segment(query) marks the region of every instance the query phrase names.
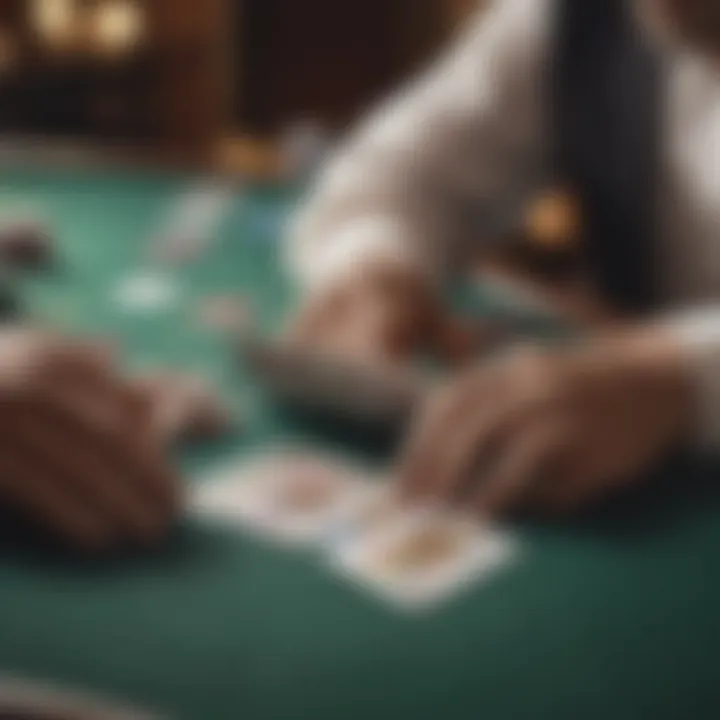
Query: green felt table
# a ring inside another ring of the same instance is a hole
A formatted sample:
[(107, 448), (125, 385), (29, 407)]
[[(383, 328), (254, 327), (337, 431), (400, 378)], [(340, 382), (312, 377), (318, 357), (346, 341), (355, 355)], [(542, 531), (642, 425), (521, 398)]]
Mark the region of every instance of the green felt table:
[[(574, 522), (561, 524), (516, 523), (521, 550), (516, 560), (487, 583), (472, 589), (425, 617), (402, 616), (333, 575), (317, 552), (290, 552), (260, 543), (243, 534), (188, 518), (168, 545), (148, 555), (91, 563), (25, 550), (8, 541), (0, 546), (0, 669), (15, 674), (90, 689), (158, 709), (172, 717), (205, 719), (380, 718), (521, 720), (594, 718), (641, 719), (717, 717), (720, 710), (720, 504), (713, 467), (679, 461), (662, 473), (652, 488)], [(222, 342), (199, 326), (194, 315), (200, 297), (228, 290), (250, 293), (266, 328), (276, 325), (293, 300), (277, 266), (278, 236), (290, 202), (279, 189), (238, 189), (232, 212), (202, 259), (175, 272), (181, 301), (168, 312), (139, 316), (121, 311), (111, 299), (120, 279), (142, 268), (148, 237), (174, 198), (193, 184), (192, 178), (124, 171), (8, 167), (0, 173), (0, 213), (27, 209), (51, 222), (60, 252), (59, 268), (21, 284), (24, 307), (47, 323), (120, 339), (132, 366), (173, 365), (211, 377), (246, 421), (243, 434), (178, 456), (189, 482), (199, 482), (209, 467), (268, 443), (293, 440), (324, 448), (329, 442), (319, 430), (281, 413), (238, 368)], [(362, 442), (332, 440), (359, 461), (382, 462)]]

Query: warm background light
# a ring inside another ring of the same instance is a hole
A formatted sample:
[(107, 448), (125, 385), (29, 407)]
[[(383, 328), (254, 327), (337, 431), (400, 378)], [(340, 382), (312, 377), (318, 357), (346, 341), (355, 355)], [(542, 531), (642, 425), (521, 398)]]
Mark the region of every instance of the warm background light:
[(120, 55), (130, 52), (138, 46), (142, 40), (145, 29), (145, 15), (138, 4), (129, 0), (109, 0), (97, 4), (93, 14), (93, 35), (96, 48), (103, 53), (113, 55)]
[(0, 77), (11, 73), (16, 69), (18, 57), (16, 42), (9, 32), (0, 27)]
[(39, 38), (50, 47), (59, 49), (72, 45), (74, 41), (76, 28), (76, 10), (74, 0), (34, 0), (32, 8), (32, 25)]

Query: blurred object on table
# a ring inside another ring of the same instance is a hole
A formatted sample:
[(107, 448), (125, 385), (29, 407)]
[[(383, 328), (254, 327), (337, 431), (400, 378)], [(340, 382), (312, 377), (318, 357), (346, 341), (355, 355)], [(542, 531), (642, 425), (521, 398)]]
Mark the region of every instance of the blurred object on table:
[(491, 279), (535, 299), (569, 321), (588, 327), (596, 327), (616, 320), (600, 297), (584, 267), (582, 255), (583, 220), (580, 206), (572, 191), (553, 185), (532, 198), (519, 218), (516, 229), (510, 228), (504, 242), (494, 243), (491, 251), (482, 252), (478, 263), (477, 276), (479, 280)]

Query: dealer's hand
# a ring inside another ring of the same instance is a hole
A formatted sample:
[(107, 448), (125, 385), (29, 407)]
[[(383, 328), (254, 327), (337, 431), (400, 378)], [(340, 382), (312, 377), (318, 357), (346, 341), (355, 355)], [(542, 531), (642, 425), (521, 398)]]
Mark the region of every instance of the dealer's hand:
[(404, 360), (421, 348), (433, 343), (440, 314), (435, 295), (425, 281), (410, 273), (386, 265), (361, 270), (336, 285), (324, 289), (312, 296), (307, 306), (292, 323), (290, 334), (291, 340), (325, 351), (371, 362)]
[(27, 329), (0, 331), (0, 507), (22, 513), (57, 536), (84, 548), (102, 548), (126, 540), (152, 541), (162, 535), (177, 510), (179, 494), (175, 478), (150, 430), (150, 407), (116, 372), (109, 357), (95, 348)]
[(527, 506), (558, 513), (570, 512), (594, 499), (635, 479), (692, 432), (694, 409), (693, 392), (686, 374), (682, 350), (670, 336), (659, 330), (633, 330), (595, 341), (583, 347), (556, 351), (522, 350), (491, 367), (476, 367), (462, 374), (430, 399), (418, 418), (400, 468), (400, 486), (411, 496), (424, 499), (437, 498), (469, 505), (482, 514), (497, 514)]

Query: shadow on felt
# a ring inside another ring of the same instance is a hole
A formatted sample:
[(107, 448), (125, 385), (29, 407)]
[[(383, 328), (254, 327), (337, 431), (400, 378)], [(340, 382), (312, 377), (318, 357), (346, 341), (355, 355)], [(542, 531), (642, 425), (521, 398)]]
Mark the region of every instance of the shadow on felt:
[(526, 519), (537, 527), (561, 529), (565, 532), (622, 539), (649, 537), (660, 534), (680, 525), (686, 525), (704, 517), (716, 515), (720, 512), (720, 461), (687, 456), (677, 456), (668, 461), (666, 465), (629, 489), (622, 491), (568, 519), (561, 520)]
[(184, 519), (177, 523), (162, 541), (152, 546), (142, 546), (130, 543), (105, 551), (80, 551), (61, 541), (26, 518), (8, 512), (0, 511), (0, 561), (12, 564), (31, 565), (48, 572), (69, 573), (86, 576), (111, 574), (133, 571), (174, 570), (187, 571), (195, 567), (207, 568), (214, 565), (222, 565), (229, 554), (235, 555), (243, 544), (223, 530), (198, 523), (193, 520)]
[[(610, 540), (645, 539), (720, 513), (720, 462), (685, 456), (674, 458), (646, 481), (569, 519), (539, 519), (535, 517), (519, 517), (520, 523), (539, 530), (546, 530), (570, 536), (595, 536)], [(196, 566), (223, 565), (228, 556), (242, 552), (245, 539), (222, 528), (209, 526), (187, 518), (177, 523), (164, 541), (152, 547), (124, 546), (109, 552), (81, 553), (62, 543), (26, 518), (0, 510), (0, 562), (40, 565), (43, 570), (95, 575), (133, 570), (173, 569), (186, 570)], [(363, 435), (362, 439), (369, 451), (385, 453), (393, 446), (387, 436)], [(358, 440), (358, 427), (335, 427), (336, 440)]]
[[(661, 533), (666, 528), (690, 522), (696, 517), (720, 513), (720, 459), (702, 458), (690, 455), (676, 455), (667, 461), (661, 469), (652, 473), (629, 489), (616, 494), (568, 519), (543, 519), (527, 516), (518, 519), (524, 523), (576, 533), (628, 537)], [(293, 410), (285, 410), (288, 417), (308, 428), (314, 433), (337, 444), (357, 448), (373, 457), (390, 462), (397, 451), (401, 434), (398, 428), (374, 428), (349, 421), (329, 422), (324, 416)]]

